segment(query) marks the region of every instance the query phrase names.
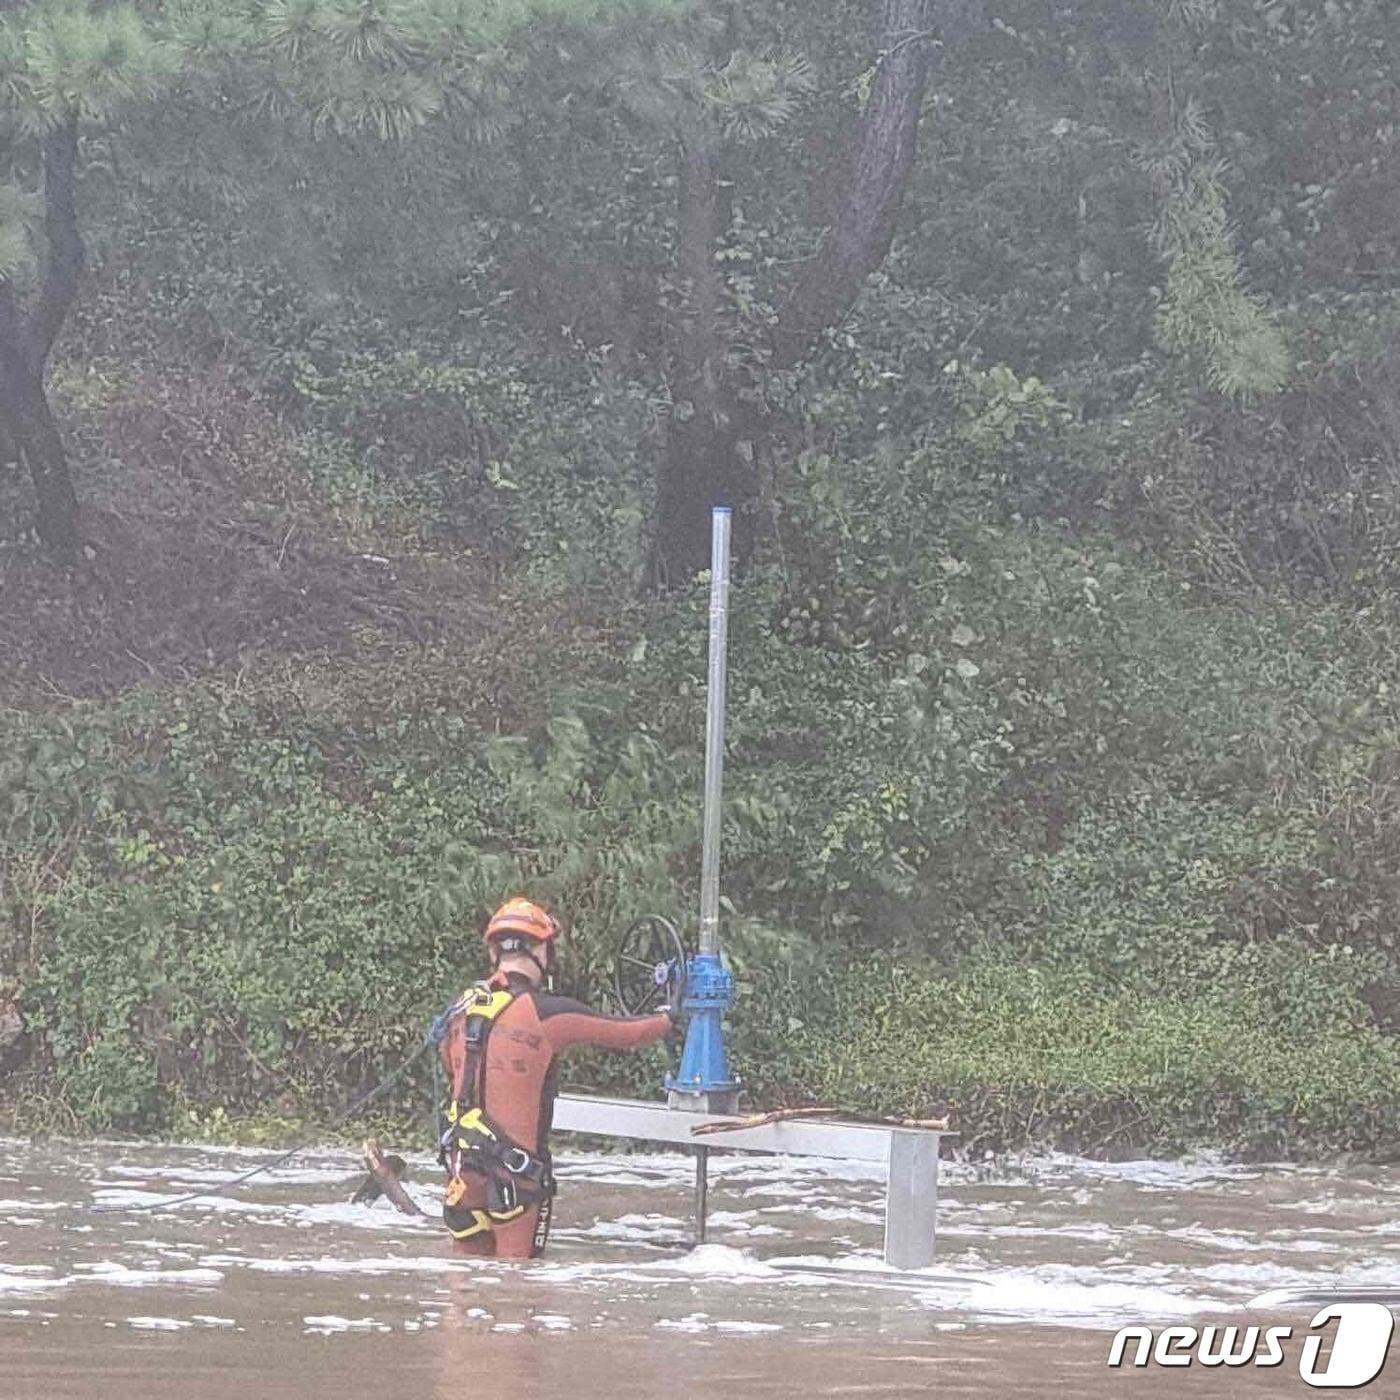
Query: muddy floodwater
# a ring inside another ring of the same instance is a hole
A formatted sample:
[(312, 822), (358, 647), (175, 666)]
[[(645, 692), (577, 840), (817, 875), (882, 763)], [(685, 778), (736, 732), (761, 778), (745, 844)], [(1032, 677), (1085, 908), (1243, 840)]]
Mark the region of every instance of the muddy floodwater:
[[(240, 1400), (306, 1396), (628, 1400), (632, 1397), (1178, 1395), (1308, 1394), (1293, 1360), (1275, 1369), (1109, 1370), (1112, 1333), (1126, 1323), (1308, 1326), (1314, 1307), (1247, 1308), (1261, 1292), (1284, 1287), (1400, 1287), (1400, 1171), (1160, 1162), (1105, 1164), (1049, 1155), (998, 1166), (945, 1163), (938, 1264), (906, 1275), (884, 1269), (880, 1256), (883, 1185), (876, 1170), (834, 1163), (739, 1156), (712, 1158), (710, 1242), (696, 1250), (688, 1242), (692, 1163), (679, 1156), (563, 1153), (555, 1233), (547, 1259), (524, 1265), (453, 1259), (434, 1223), (346, 1202), (360, 1167), (349, 1151), (312, 1150), (234, 1194), (163, 1206), (176, 1193), (213, 1190), (270, 1153), (189, 1146), (0, 1142), (0, 1396)], [(441, 1199), (430, 1160), (411, 1156), (412, 1192), (431, 1211)], [(1393, 1358), (1371, 1394), (1400, 1393), (1400, 1360)]]

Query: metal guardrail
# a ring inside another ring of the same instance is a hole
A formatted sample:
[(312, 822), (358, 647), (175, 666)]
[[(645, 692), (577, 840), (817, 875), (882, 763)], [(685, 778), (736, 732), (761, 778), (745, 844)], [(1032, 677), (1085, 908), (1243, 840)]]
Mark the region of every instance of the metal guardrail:
[(732, 1121), (724, 1115), (693, 1113), (643, 1101), (563, 1094), (555, 1100), (553, 1130), (706, 1148), (883, 1163), (887, 1169), (884, 1256), (889, 1266), (906, 1270), (928, 1267), (935, 1258), (938, 1183), (941, 1140), (956, 1133), (810, 1119), (777, 1122), (696, 1139), (690, 1130), (699, 1123)]

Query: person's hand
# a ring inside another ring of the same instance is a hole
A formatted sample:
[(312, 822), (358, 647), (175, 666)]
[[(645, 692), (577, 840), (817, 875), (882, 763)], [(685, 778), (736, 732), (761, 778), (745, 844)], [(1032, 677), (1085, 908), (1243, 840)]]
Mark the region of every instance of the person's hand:
[(678, 1053), (684, 1042), (684, 1033), (681, 1020), (683, 1013), (683, 1006), (674, 1005), (667, 1003), (657, 1010), (667, 1015), (670, 1021), (670, 1026), (662, 1039), (669, 1053)]

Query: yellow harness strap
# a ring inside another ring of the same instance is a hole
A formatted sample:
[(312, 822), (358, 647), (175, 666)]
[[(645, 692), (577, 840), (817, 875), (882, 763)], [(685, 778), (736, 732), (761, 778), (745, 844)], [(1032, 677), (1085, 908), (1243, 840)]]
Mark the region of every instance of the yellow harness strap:
[[(461, 1003), (465, 1016), (492, 1022), (515, 1000), (515, 994), (505, 989), (491, 989), (485, 984), (477, 984), (464, 991)], [(464, 1240), (492, 1230), (496, 1224), (506, 1223), (523, 1214), (526, 1206), (518, 1206), (509, 1211), (495, 1212), (479, 1209), (471, 1209), (471, 1224), (462, 1229), (449, 1229), (454, 1239)], [(455, 1099), (448, 1105), (447, 1120), (464, 1132), (474, 1131), (492, 1139), (496, 1136), (485, 1123), (479, 1107), (462, 1112), (459, 1101)], [(460, 1177), (454, 1177), (447, 1188), (446, 1205), (456, 1207), (466, 1192), (466, 1182)], [(459, 1146), (465, 1149), (471, 1145), (464, 1139), (458, 1138)]]
[(506, 989), (492, 989), (486, 983), (472, 985), (464, 992), (462, 1000), (467, 1015), (484, 1017), (489, 1020), (494, 1020), (515, 998), (515, 994)]
[[(478, 1018), (489, 1023), (494, 1021), (515, 999), (515, 994), (505, 989), (493, 989), (483, 983), (473, 985), (465, 990), (459, 1002), (467, 1019)], [(446, 1115), (449, 1123), (457, 1124), (461, 1113), (458, 1100), (454, 1098), (449, 1104)], [(463, 1119), (463, 1125), (474, 1115), (478, 1115), (478, 1111), (473, 1108)], [(486, 1132), (483, 1124), (476, 1120), (470, 1125)], [(469, 1091), (474, 1089), (474, 1085), (464, 1085)]]
[(470, 1238), (493, 1229), (493, 1224), (488, 1214), (481, 1210), (472, 1210), (472, 1224), (461, 1230), (451, 1229), (450, 1233), (454, 1239), (463, 1240)]

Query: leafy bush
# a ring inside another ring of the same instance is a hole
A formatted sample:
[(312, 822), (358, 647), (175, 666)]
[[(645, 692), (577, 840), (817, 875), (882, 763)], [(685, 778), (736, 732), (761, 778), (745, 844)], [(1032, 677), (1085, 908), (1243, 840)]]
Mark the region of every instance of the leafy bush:
[[(1016, 519), (1001, 507), (999, 469), (956, 423), (921, 451), (845, 463), (813, 453), (784, 519), (785, 546), (748, 568), (734, 585), (725, 888), (733, 904), (728, 941), (745, 995), (734, 1023), (736, 1058), (760, 1096), (854, 1094), (853, 1065), (887, 1107), (953, 1096), (970, 1134), (1009, 1144), (1032, 1130), (1085, 1145), (1211, 1141), (1254, 1147), (1379, 1143), (1390, 1124), (1390, 1025), (1400, 965), (1388, 916), (1399, 867), (1390, 835), (1397, 722), (1387, 628), (1336, 609), (1225, 605), (1105, 540)], [(617, 931), (639, 913), (687, 911), (694, 904), (703, 726), (705, 588), (622, 613), (612, 630), (568, 643), (549, 632), (550, 661), (513, 659), (509, 684), (532, 688), (529, 732), (497, 735), (442, 694), (376, 686), (352, 664), (306, 707), (265, 683), (130, 697), (80, 714), (13, 717), (0, 763), (4, 900), (13, 936), (0, 967), (43, 1045), (38, 1064), (81, 1120), (95, 1127), (157, 1125), (175, 1112), (324, 1111), (382, 1073), (477, 963), (476, 930), (494, 899), (526, 887), (555, 903), (576, 924), (562, 975), (568, 988), (597, 996)], [(643, 1090), (658, 1077), (650, 1061), (585, 1060), (574, 1073), (594, 1086)], [(848, 970), (852, 955), (918, 970), (892, 983)], [(975, 381), (969, 404), (1011, 401), (1009, 380)], [(874, 1018), (831, 1059), (854, 1007)], [(1037, 433), (1048, 407), (1036, 391), (1023, 404)], [(1045, 1027), (1041, 1057), (1029, 1056), (1026, 1025)], [(1327, 1051), (1308, 1078), (1307, 1044)], [(1217, 1112), (1205, 1086), (1225, 1074)]]
[[(1347, 968), (1292, 948), (1287, 955), (1297, 995), (1270, 1000), (1258, 986), (1231, 979), (1191, 992), (1126, 992), (1107, 987), (1086, 968), (1066, 972), (1007, 963), (1000, 954), (972, 960), (955, 979), (895, 965), (853, 969), (844, 977), (819, 1022), (797, 1033), (809, 1091), (819, 1100), (921, 1117), (955, 1106), (965, 1146), (975, 1150), (1041, 1143), (1093, 1152), (1172, 1153), (1204, 1141), (1256, 1156), (1374, 1148), (1400, 1127), (1400, 1046), (1365, 1023)], [(1320, 1025), (1313, 1008), (1326, 1003), (1330, 1016)]]
[[(676, 864), (696, 835), (688, 810), (667, 796), (673, 779), (653, 745), (636, 736), (611, 751), (594, 744), (581, 721), (561, 716), (534, 742), (508, 738), (472, 741), (430, 775), (393, 763), (383, 740), (407, 738), (393, 727), (365, 745), (364, 793), (356, 802), (335, 793), (339, 775), (310, 733), (287, 740), (250, 708), (194, 692), (164, 705), (135, 701), (74, 732), (60, 722), (30, 721), (0, 772), (0, 799), (7, 814), (6, 867), (19, 872), (27, 853), (56, 843), (74, 853), (48, 886), (6, 889), (11, 918), (43, 929), (43, 942), (15, 957), (30, 1029), (40, 1035), (69, 1106), (93, 1127), (157, 1124), (175, 1097), (247, 1110), (292, 1080), (324, 1106), (345, 1097), (331, 1086), (378, 1073), (415, 1040), (427, 1018), (481, 965), (476, 932), (486, 911), (512, 890), (527, 887), (566, 910), (578, 933), (567, 949), (563, 975), (575, 986), (594, 982), (609, 950), (604, 934), (666, 899)], [(450, 724), (436, 735), (440, 759), (453, 737)]]

